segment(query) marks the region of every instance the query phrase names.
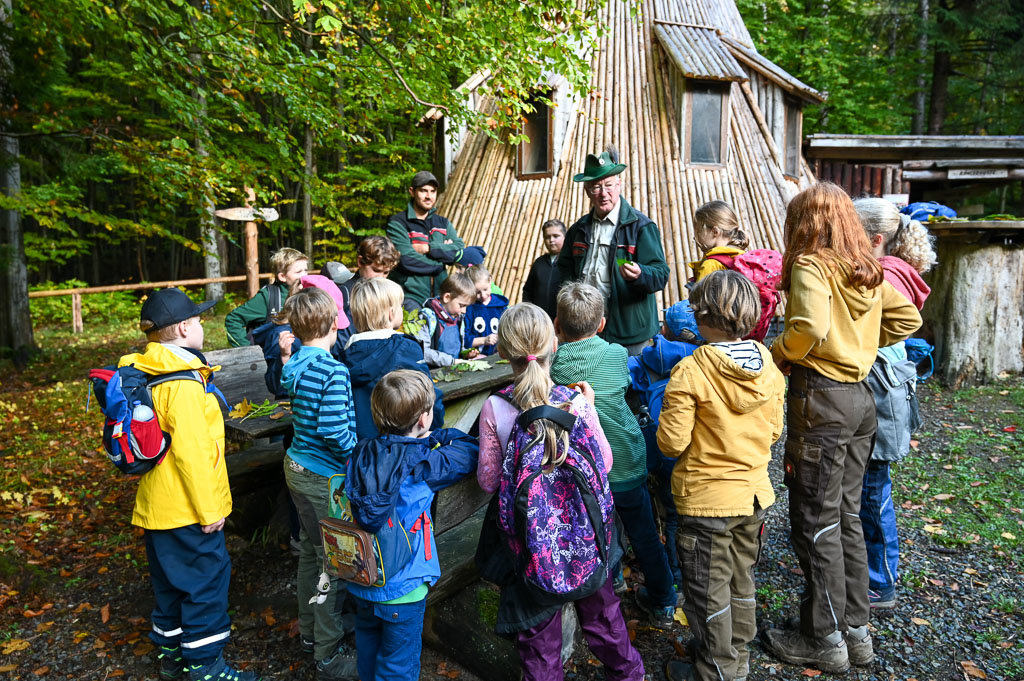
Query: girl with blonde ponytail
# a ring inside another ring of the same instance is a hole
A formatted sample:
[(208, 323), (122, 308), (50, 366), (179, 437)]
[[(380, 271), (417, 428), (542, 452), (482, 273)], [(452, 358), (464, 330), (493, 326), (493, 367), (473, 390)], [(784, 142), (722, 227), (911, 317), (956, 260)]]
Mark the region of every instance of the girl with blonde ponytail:
[[(509, 361), (514, 375), (513, 387), (487, 399), (480, 414), (478, 481), (484, 492), (498, 492), (506, 456), (514, 456), (509, 440), (519, 414), (535, 407), (548, 406), (564, 409), (578, 419), (597, 443), (594, 459), (603, 460), (604, 473), (612, 467), (612, 453), (593, 405), (594, 392), (586, 382), (576, 386), (581, 391), (566, 399), (566, 389), (556, 388), (548, 370), (558, 343), (550, 317), (539, 307), (527, 302), (510, 307), (502, 316), (498, 328), (498, 354)], [(492, 538), (501, 532), (496, 519), (498, 505), (496, 493), (484, 525), (476, 557), (491, 566), (499, 563), (505, 574), (496, 576), (489, 567), (482, 566), (482, 574), (502, 587), (496, 626), (497, 633), (516, 636), (516, 647), (522, 662), (524, 681), (537, 681), (560, 678), (561, 602), (544, 597), (528, 585), (517, 570), (515, 557), (501, 551), (505, 541)], [(645, 666), (632, 644), (609, 576), (601, 588), (572, 602), (592, 653), (605, 664), (608, 678), (642, 681)], [(569, 431), (544, 418), (533, 421), (536, 432), (527, 431), (532, 439), (522, 452), (544, 442), (543, 472), (548, 473), (563, 464), (569, 451)], [(608, 564), (614, 564), (622, 557), (619, 549), (610, 549)], [(553, 392), (562, 395), (563, 399), (552, 399)]]

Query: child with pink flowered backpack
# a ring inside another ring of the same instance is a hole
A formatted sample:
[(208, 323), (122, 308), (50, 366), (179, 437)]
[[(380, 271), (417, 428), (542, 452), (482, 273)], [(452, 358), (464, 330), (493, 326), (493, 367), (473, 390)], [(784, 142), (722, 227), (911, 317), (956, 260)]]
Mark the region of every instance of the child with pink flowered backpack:
[(557, 343), (551, 319), (541, 308), (526, 302), (507, 309), (498, 326), (498, 353), (512, 364), (514, 383), (489, 398), (481, 411), (478, 481), (483, 490), (496, 493), (487, 512), (476, 557), (483, 576), (501, 587), (496, 629), (499, 634), (514, 635), (525, 681), (562, 680), (561, 649), (561, 609), (567, 603), (572, 603), (591, 651), (605, 666), (607, 679), (642, 681), (644, 664), (629, 638), (609, 569), (622, 558), (607, 475), (613, 456), (593, 405), (593, 390), (585, 382), (576, 389), (554, 385), (548, 371)]
[(782, 256), (778, 251), (767, 249), (748, 249), (749, 241), (732, 207), (719, 199), (702, 205), (694, 215), (694, 237), (696, 245), (702, 253), (701, 260), (689, 263), (694, 272), (690, 286), (715, 271), (728, 270), (736, 271), (752, 281), (758, 289), (761, 311), (761, 315), (754, 327), (745, 338), (763, 342), (775, 313), (779, 298), (777, 287), (781, 277)]

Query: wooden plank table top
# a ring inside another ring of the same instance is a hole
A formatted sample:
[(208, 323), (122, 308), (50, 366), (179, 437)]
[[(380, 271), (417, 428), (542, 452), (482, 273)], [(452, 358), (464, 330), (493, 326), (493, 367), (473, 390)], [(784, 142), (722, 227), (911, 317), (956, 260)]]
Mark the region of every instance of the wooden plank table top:
[[(225, 396), (228, 406), (222, 405), (227, 436), (236, 441), (249, 441), (286, 432), (291, 424), (291, 414), (281, 406), (271, 415), (242, 419), (228, 417), (228, 410), (245, 398), (257, 405), (267, 400), (274, 401), (274, 397), (266, 387), (264, 379), (266, 365), (261, 348), (257, 346), (245, 346), (207, 352), (206, 356), (210, 365), (222, 367), (215, 375), (215, 383)], [(465, 372), (455, 381), (437, 381), (437, 376), (444, 370), (434, 369), (435, 383), (441, 391), (445, 405), (451, 404), (472, 395), (507, 385), (512, 379), (512, 368), (506, 363), (498, 364), (499, 358), (496, 354), (484, 359), (492, 366), (487, 371)]]

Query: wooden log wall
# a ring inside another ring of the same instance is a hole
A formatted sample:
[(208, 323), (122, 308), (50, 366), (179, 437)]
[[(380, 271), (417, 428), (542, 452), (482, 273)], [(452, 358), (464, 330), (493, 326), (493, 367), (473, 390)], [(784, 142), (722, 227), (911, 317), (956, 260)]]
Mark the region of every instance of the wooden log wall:
[(833, 182), (841, 186), (851, 197), (856, 198), (867, 196), (880, 197), (884, 194), (910, 193), (910, 182), (904, 178), (901, 164), (860, 164), (828, 159), (814, 159), (813, 164), (813, 172), (818, 179)]
[(747, 84), (732, 83), (729, 97), (726, 153), (723, 166), (686, 166), (680, 138), (680, 93), (672, 85), (673, 66), (652, 34), (653, 19), (714, 26), (745, 42), (751, 41), (741, 21), (721, 8), (734, 4), (701, 0), (654, 0), (652, 11), (632, 18), (627, 4), (610, 2), (605, 8), (603, 22), (610, 30), (600, 41), (592, 57), (593, 91), (569, 118), (555, 177), (517, 181), (515, 174), (515, 148), (479, 134), (470, 136), (462, 148), (438, 209), (452, 221), (467, 242), (485, 247), (488, 267), (511, 301), (517, 302), (530, 267), (542, 251), (539, 227), (544, 221), (557, 217), (570, 226), (590, 209), (582, 186), (572, 182), (572, 176), (583, 168), (586, 156), (614, 143), (628, 169), (622, 174), (622, 197), (658, 224), (671, 275), (660, 302), (666, 305), (684, 298), (689, 261), (698, 258), (693, 238), (693, 213), (705, 202), (721, 198), (735, 207), (755, 246), (781, 249), (785, 206), (796, 193), (814, 180), (805, 162), (798, 182), (784, 177), (772, 123), (760, 108), (760, 101), (770, 102), (781, 127), (784, 112), (781, 89), (770, 83), (756, 85), (760, 94), (754, 94)]

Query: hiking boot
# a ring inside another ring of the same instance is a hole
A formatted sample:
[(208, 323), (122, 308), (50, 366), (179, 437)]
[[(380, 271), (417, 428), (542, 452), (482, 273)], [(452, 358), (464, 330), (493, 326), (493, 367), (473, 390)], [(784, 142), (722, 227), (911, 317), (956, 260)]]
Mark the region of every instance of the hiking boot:
[(311, 655), (314, 653), (315, 647), (315, 639), (312, 637), (307, 637), (300, 634), (300, 642), (302, 651), (304, 654)]
[(640, 587), (636, 593), (636, 600), (637, 604), (648, 616), (652, 624), (659, 629), (670, 629), (673, 625), (675, 610), (674, 605), (664, 606), (659, 606), (654, 603), (645, 587)]
[(845, 635), (849, 661), (852, 665), (863, 666), (870, 665), (875, 659), (873, 648), (872, 638), (868, 630), (868, 625), (863, 625), (859, 627), (850, 627)]
[(318, 681), (358, 681), (357, 661), (356, 654), (346, 646), (341, 645), (333, 656), (324, 659), (317, 662), (316, 667)]
[(171, 647), (159, 646), (158, 658), (160, 663), (160, 678), (168, 681), (179, 678), (185, 671), (185, 664), (182, 656), (180, 647)]
[(895, 587), (893, 586), (887, 588), (875, 589), (869, 588), (868, 593), (870, 607), (876, 609), (886, 609), (895, 607), (896, 602)]
[(843, 673), (849, 670), (850, 666), (847, 647), (842, 632), (836, 631), (823, 638), (811, 639), (806, 637), (797, 630), (767, 629), (761, 637), (767, 650), (777, 658), (791, 664), (803, 665), (815, 668), (825, 672)]
[(695, 677), (694, 669), (692, 664), (678, 660), (670, 660), (666, 663), (665, 672), (668, 681), (693, 681)]
[(236, 670), (228, 665), (221, 655), (213, 662), (206, 665), (190, 665), (189, 670), (189, 681), (260, 681), (260, 677), (253, 672)]

